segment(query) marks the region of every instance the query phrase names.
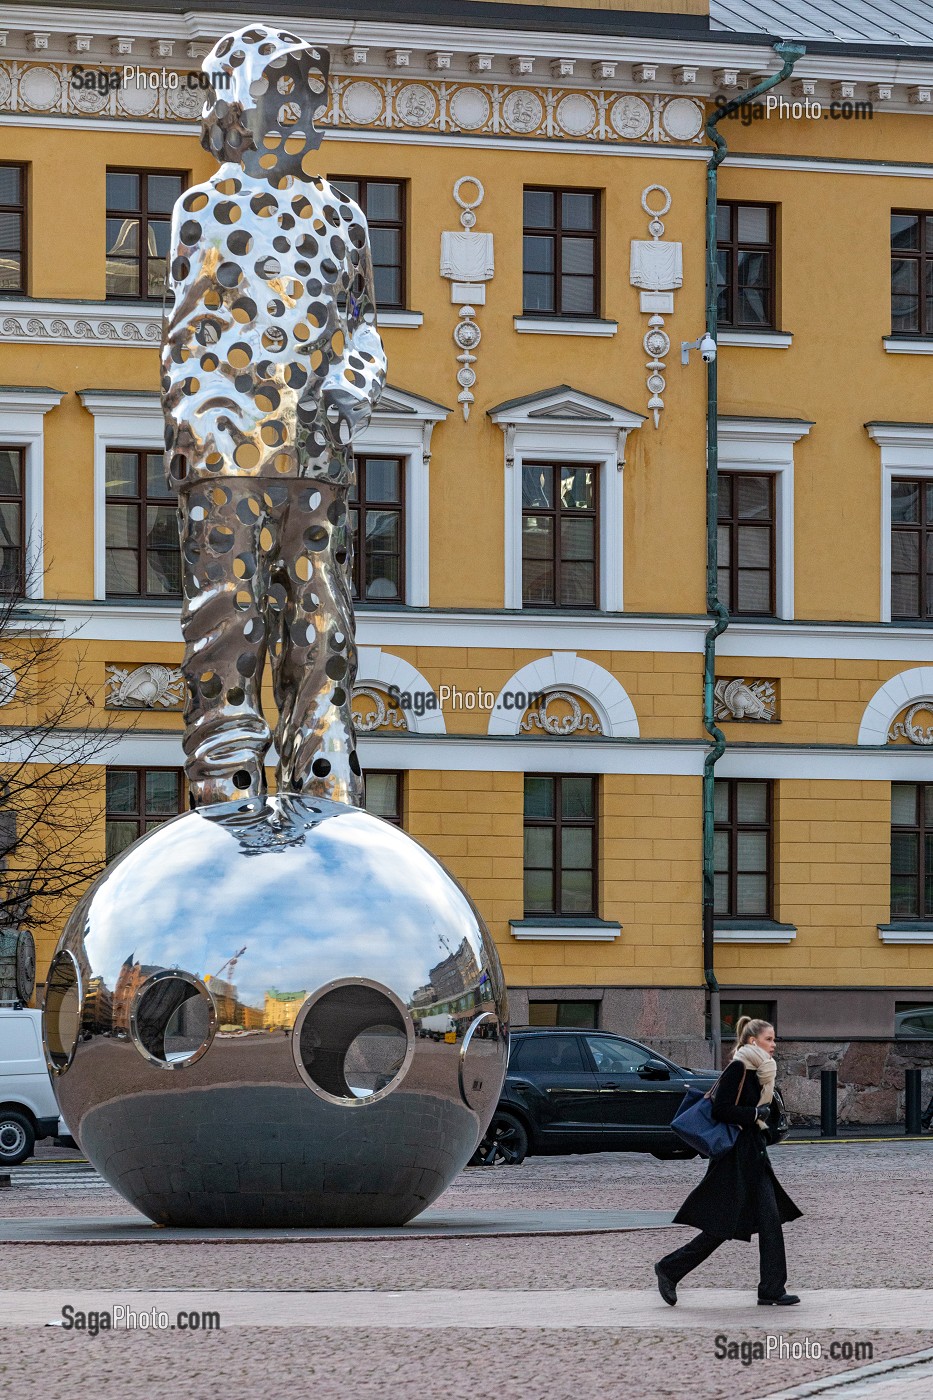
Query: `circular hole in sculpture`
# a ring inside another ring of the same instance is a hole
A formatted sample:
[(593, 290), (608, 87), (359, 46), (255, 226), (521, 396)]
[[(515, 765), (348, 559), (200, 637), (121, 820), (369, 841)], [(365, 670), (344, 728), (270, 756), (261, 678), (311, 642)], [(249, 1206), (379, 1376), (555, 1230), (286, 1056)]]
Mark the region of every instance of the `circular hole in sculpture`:
[(56, 954), (50, 967), (45, 990), (43, 1033), (47, 1061), (52, 1073), (58, 1075), (64, 1072), (72, 1062), (80, 1031), (82, 992), (80, 971), (73, 955), (66, 950)]
[(205, 1053), (212, 1041), (217, 1021), (213, 1001), (205, 985), (192, 975), (168, 969), (152, 975), (140, 987), (134, 999), (130, 1019), (131, 1038), (139, 1051), (148, 1061), (163, 1068), (178, 1069), (194, 1063)]
[(315, 1093), (329, 1101), (347, 1105), (378, 1101), (397, 1087), (406, 1073), (414, 1051), (414, 1032), (410, 1016), (401, 1001), (385, 988), (359, 979), (331, 984), (306, 1001), (295, 1022), (292, 1041), (293, 1056), (301, 1077)]

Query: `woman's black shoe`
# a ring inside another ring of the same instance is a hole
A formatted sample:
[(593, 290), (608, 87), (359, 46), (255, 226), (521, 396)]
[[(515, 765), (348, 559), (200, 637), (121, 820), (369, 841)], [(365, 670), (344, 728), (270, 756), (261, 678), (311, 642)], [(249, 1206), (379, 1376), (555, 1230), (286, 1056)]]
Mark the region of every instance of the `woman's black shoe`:
[(657, 1279), (659, 1291), (665, 1302), (671, 1306), (675, 1306), (677, 1302), (676, 1285), (661, 1269), (660, 1264), (655, 1264), (654, 1269)]
[(758, 1297), (758, 1305), (765, 1306), (788, 1306), (797, 1304), (801, 1301), (800, 1296), (786, 1293), (779, 1298), (774, 1299)]

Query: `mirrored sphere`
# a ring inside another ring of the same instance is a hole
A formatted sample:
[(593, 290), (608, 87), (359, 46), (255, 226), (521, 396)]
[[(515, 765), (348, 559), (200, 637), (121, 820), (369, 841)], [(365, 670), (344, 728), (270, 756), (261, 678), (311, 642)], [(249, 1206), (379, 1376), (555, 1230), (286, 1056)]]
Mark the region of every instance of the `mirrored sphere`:
[(427, 1206), (466, 1164), (492, 1115), (504, 1081), (508, 1043), (506, 992), (495, 947), (471, 901), (437, 860), (399, 829), (357, 808), (308, 797), (284, 795), (202, 807), (156, 827), (113, 862), (79, 903), (65, 928), (48, 975), (44, 1024), (46, 1050), (62, 1115), (94, 1165), (132, 1204), (158, 1223), (203, 1226), (350, 1226), (402, 1224)]

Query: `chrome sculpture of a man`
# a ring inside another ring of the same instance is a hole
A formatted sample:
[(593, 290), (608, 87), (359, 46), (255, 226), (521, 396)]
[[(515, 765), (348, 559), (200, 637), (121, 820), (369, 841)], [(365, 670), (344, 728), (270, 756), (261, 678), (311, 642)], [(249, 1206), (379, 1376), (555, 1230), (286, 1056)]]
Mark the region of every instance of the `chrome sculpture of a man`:
[(361, 784), (350, 710), (356, 658), (349, 576), (351, 550), (347, 498), (353, 475), (351, 439), (367, 422), (385, 384), (385, 357), (376, 327), (367, 221), (352, 200), (309, 171), (308, 157), (322, 142), (313, 118), (326, 104), (328, 55), (289, 33), (256, 24), (222, 38), (203, 64), (214, 86), (204, 112), (202, 144), (222, 163), (213, 178), (184, 192), (174, 212), (162, 364), (168, 478), (178, 494), (184, 591), (186, 769), (196, 806), (264, 792), (264, 759), (274, 737), (260, 703), (264, 662), (270, 659), (277, 718), (278, 789), (359, 803)]
[[(44, 1047), (61, 1112), (97, 1170), (133, 1205), (159, 1225), (235, 1228), (400, 1226), (435, 1200), (467, 1163), (489, 1126), (504, 1083), (508, 1048), (508, 998), (495, 944), (467, 895), (437, 859), (399, 828), (362, 809), (350, 709), (355, 664), (347, 497), (352, 477), (351, 442), (378, 400), (386, 368), (374, 320), (366, 224), (357, 206), (305, 169), (320, 139), (312, 120), (325, 101), (326, 57), (298, 39), (259, 23), (221, 39), (206, 61), (215, 89), (205, 111), (205, 143), (222, 163), (214, 178), (184, 193), (175, 212), (163, 363), (167, 469), (178, 494), (185, 590), (186, 756), (195, 808), (154, 827), (114, 859), (72, 910), (49, 968), (43, 1020)], [(277, 707), (278, 793), (264, 793), (264, 763), (273, 735), (263, 715), (260, 686), (268, 657)], [(450, 1028), (439, 1044), (421, 1030), (437, 1012)]]

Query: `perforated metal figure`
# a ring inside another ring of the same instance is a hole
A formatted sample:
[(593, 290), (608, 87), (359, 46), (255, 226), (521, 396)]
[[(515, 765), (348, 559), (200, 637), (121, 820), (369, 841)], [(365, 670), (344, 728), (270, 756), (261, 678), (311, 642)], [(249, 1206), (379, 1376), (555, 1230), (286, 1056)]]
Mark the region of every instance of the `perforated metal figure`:
[(274, 736), (260, 704), (265, 657), (272, 667), (280, 787), (358, 804), (362, 791), (350, 709), (356, 657), (349, 575), (351, 550), (347, 498), (353, 475), (351, 440), (368, 420), (385, 383), (385, 356), (376, 326), (367, 224), (358, 205), (323, 179), (308, 177), (308, 157), (321, 143), (313, 118), (326, 104), (328, 55), (288, 33), (257, 24), (224, 37), (203, 62), (214, 88), (204, 110), (202, 143), (222, 164), (213, 178), (185, 192), (174, 211), (162, 364), (168, 478), (178, 494), (184, 591), (186, 765), (192, 798), (198, 806), (264, 792), (264, 759)]

